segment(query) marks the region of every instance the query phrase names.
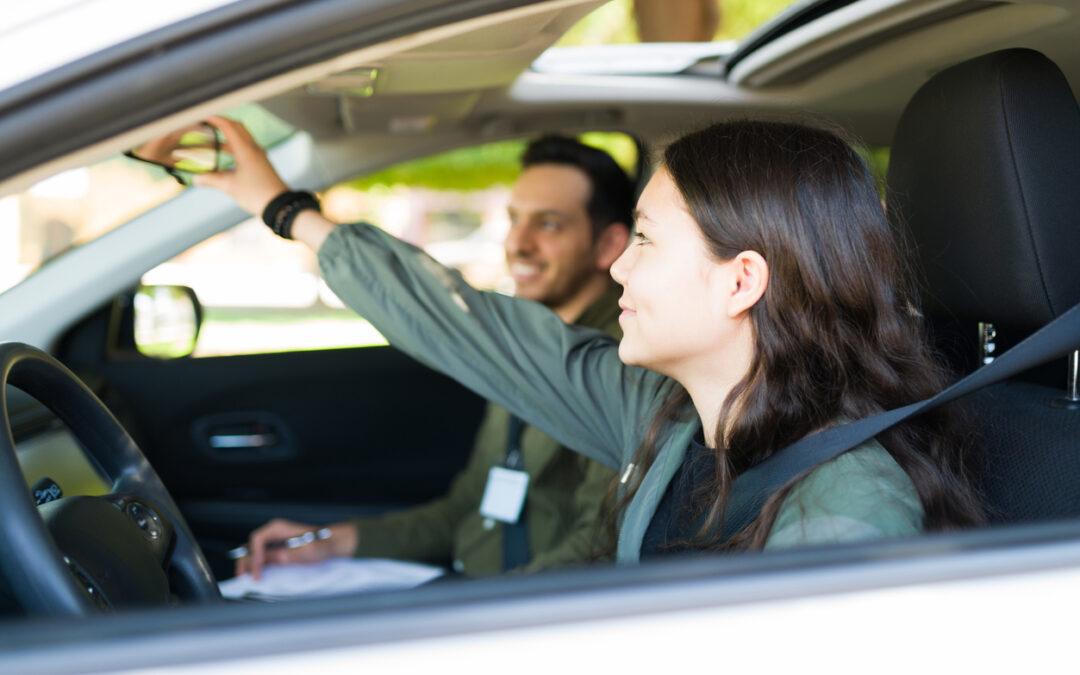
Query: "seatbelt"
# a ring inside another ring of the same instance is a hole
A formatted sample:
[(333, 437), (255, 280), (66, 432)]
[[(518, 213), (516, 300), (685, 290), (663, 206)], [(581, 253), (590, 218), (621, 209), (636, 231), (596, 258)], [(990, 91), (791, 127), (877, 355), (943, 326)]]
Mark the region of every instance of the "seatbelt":
[[(527, 564), (530, 558), (526, 514), (527, 505), (523, 507), (516, 523), (503, 523), (503, 570), (507, 571)], [(524, 430), (524, 422), (514, 415), (510, 415), (508, 423), (507, 450), (505, 465), (507, 469), (524, 470), (524, 462), (520, 445), (521, 436)]]
[(812, 468), (862, 444), (895, 425), (922, 413), (1076, 350), (1080, 343), (1080, 304), (1078, 304), (988, 364), (983, 366), (935, 395), (922, 401), (809, 435), (781, 450), (742, 474), (734, 481), (724, 521), (723, 538), (728, 539), (755, 519), (768, 497), (795, 477)]

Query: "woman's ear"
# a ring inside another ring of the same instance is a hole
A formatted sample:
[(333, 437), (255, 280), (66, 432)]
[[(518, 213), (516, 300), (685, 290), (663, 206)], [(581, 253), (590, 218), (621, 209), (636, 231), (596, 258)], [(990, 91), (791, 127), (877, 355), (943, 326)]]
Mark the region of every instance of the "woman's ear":
[(620, 222), (615, 222), (605, 227), (597, 238), (594, 249), (597, 269), (607, 272), (614, 263), (622, 254), (629, 244), (630, 232), (629, 226)]
[(769, 281), (769, 269), (764, 257), (755, 251), (742, 251), (726, 264), (730, 266), (730, 275), (728, 283), (729, 296), (728, 294), (727, 314), (730, 318), (734, 318), (750, 310), (763, 296)]

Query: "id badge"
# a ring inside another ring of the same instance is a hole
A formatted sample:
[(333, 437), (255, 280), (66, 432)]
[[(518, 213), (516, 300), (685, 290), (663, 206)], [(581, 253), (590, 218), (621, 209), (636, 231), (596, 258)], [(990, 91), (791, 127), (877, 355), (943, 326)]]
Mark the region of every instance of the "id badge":
[(487, 483), (480, 507), (480, 515), (506, 523), (516, 523), (520, 516), (525, 500), (529, 480), (529, 476), (526, 472), (508, 469), (504, 467), (496, 466), (490, 469)]

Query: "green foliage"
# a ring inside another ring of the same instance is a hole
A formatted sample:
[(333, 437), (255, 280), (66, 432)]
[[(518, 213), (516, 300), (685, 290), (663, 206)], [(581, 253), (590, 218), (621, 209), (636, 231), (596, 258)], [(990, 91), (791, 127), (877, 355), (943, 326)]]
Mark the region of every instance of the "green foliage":
[(583, 144), (600, 149), (606, 152), (632, 177), (637, 173), (638, 165), (639, 148), (633, 138), (625, 134), (614, 132), (586, 132), (577, 137)]
[(865, 159), (876, 182), (879, 194), (884, 198), (885, 193), (886, 179), (890, 156), (890, 147), (875, 147), (871, 148), (857, 147), (856, 149), (863, 158)]
[(793, 4), (793, 0), (720, 0), (720, 24), (713, 40), (737, 40), (743, 38), (757, 28), (778, 15), (789, 6)]
[(557, 42), (555, 46), (577, 46), (607, 44), (618, 44), (637, 43), (639, 39), (631, 0), (612, 0), (592, 12), (576, 24)]
[[(574, 46), (639, 43), (638, 29), (632, 0), (612, 0), (591, 13), (570, 29), (558, 42), (556, 46)], [(743, 38), (755, 29), (776, 16), (787, 7), (793, 4), (793, 0), (714, 0), (720, 9), (720, 23), (713, 40), (735, 40)]]
[[(520, 158), (526, 146), (527, 140), (518, 139), (491, 143), (458, 149), (396, 165), (375, 173), (353, 179), (344, 183), (345, 187), (363, 191), (399, 186), (418, 187), (436, 190), (457, 191), (483, 190), (496, 185), (510, 185), (520, 173)], [(589, 132), (578, 137), (583, 143), (607, 151), (630, 175), (636, 170), (637, 146), (632, 138), (624, 134), (612, 132)]]
[(368, 190), (377, 186), (403, 185), (439, 190), (452, 190), (467, 191), (484, 189), (499, 184), (511, 184), (516, 178), (519, 171), (518, 161), (526, 143), (519, 139), (492, 143), (459, 149), (399, 164), (369, 175), (353, 179), (345, 183), (347, 187), (358, 190)]

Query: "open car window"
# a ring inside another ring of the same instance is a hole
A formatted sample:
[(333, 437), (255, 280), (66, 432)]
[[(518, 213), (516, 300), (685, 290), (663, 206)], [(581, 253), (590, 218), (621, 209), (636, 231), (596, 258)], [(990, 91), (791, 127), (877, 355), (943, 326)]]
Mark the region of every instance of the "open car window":
[[(250, 219), (147, 271), (141, 281), (146, 286), (179, 285), (193, 289), (205, 312), (193, 357), (203, 357), (386, 345), (386, 340), (370, 323), (344, 306), (320, 278), (316, 256), (304, 246), (275, 237), (259, 219)], [(514, 285), (506, 269), (503, 244), (509, 224), (506, 208), (512, 183), (516, 180), (527, 139), (513, 139), (466, 147), (401, 163), (374, 173), (357, 176), (334, 185), (321, 194), (322, 211), (335, 222), (370, 222), (422, 248), (442, 263), (460, 271), (473, 287), (510, 293)], [(579, 135), (583, 142), (609, 152), (631, 176), (636, 172), (639, 156), (638, 143), (627, 134), (616, 132), (589, 132)], [(136, 340), (139, 350), (147, 356), (170, 357), (169, 348)]]

